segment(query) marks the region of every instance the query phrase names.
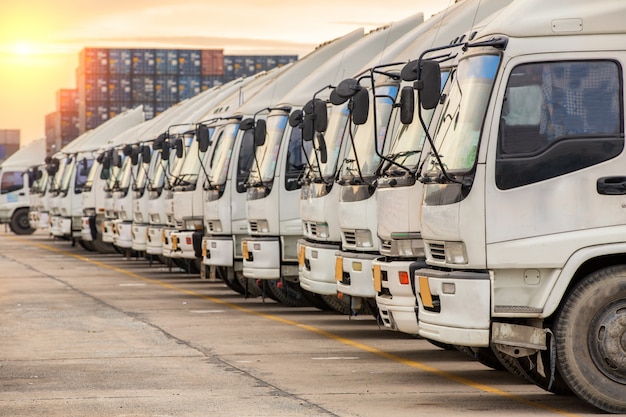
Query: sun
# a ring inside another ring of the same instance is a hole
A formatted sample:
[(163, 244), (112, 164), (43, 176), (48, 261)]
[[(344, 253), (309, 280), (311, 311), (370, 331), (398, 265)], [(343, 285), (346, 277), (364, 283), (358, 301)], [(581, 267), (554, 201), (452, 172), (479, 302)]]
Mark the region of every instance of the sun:
[(35, 49), (33, 45), (31, 43), (22, 41), (23, 42), (18, 42), (13, 45), (13, 52), (17, 55), (24, 56), (31, 55), (35, 53)]

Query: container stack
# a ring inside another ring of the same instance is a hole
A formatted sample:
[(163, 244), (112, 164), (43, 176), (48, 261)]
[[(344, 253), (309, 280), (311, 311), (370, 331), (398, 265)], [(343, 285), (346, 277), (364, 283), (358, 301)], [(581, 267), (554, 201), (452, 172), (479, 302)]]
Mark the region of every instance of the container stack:
[(14, 153), (20, 148), (20, 130), (16, 129), (5, 129), (0, 131), (0, 164)]
[(131, 49), (85, 48), (80, 52), (77, 72), (78, 110), (79, 134), (96, 127), (105, 121), (129, 109), (143, 104), (146, 119), (151, 119), (176, 103), (189, 98), (205, 90), (237, 78), (248, 76), (296, 61), (297, 55), (225, 56), (222, 49)]
[(46, 116), (46, 148), (48, 155), (60, 149), (79, 136), (78, 119), (79, 110), (78, 97), (78, 91), (75, 89), (62, 89), (57, 91), (56, 96), (56, 111)]

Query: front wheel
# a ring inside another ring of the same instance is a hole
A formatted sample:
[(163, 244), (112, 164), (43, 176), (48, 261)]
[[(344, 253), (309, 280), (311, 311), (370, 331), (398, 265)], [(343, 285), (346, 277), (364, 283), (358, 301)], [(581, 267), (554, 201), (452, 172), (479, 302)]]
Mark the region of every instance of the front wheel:
[(559, 368), (566, 382), (578, 397), (605, 411), (615, 413), (626, 413), (626, 266), (614, 266), (597, 271), (586, 277), (573, 287), (557, 317), (555, 329), (558, 363)]
[(18, 235), (28, 235), (34, 233), (35, 229), (31, 228), (28, 215), (28, 209), (21, 208), (15, 211), (11, 219), (9, 224), (11, 231)]

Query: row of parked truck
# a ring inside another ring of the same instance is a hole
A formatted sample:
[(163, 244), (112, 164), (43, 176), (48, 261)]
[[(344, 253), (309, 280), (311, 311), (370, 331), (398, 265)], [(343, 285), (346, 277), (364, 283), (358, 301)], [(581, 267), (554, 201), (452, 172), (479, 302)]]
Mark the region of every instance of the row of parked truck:
[(142, 108), (133, 109), (80, 136), (54, 156), (31, 166), (23, 178), (30, 178), (30, 225), (10, 226), (17, 234), (47, 227), (53, 236), (68, 239), (92, 251), (140, 254), (223, 282), (242, 295), (269, 297), (290, 306), (310, 305), (347, 314), (375, 314), (388, 329), (421, 336), (438, 346), (463, 350), (489, 366), (504, 368), (558, 395), (574, 394), (606, 412), (626, 413), (626, 178), (624, 144), (624, 51), (626, 7), (619, 1), (462, 0), (425, 21), (420, 13), (365, 34), (360, 29), (322, 45), (295, 63), (219, 86), (193, 97), (144, 122)]

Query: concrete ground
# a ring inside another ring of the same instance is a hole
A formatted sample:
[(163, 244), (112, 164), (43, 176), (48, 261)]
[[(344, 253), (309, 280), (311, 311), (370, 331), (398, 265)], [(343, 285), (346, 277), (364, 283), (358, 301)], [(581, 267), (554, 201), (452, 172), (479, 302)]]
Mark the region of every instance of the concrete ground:
[(65, 241), (51, 239), (43, 230), (22, 238), (0, 230), (0, 416), (424, 416), (482, 416), (593, 415), (602, 413), (575, 397), (552, 395), (503, 371), (489, 369), (457, 351), (444, 351), (423, 340), (381, 329), (371, 315), (352, 318), (311, 308), (291, 308), (260, 298), (245, 299), (221, 283), (208, 281), (146, 260), (88, 252)]

